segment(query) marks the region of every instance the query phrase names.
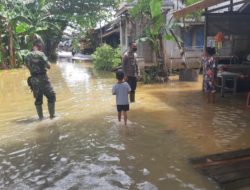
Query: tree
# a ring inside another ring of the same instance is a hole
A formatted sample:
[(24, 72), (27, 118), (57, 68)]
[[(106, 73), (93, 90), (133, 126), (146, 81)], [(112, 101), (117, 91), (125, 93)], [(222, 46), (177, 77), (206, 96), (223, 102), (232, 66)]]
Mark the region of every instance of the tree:
[[(0, 39), (1, 45), (1, 54), (5, 57), (9, 57), (9, 65), (12, 67), (16, 67), (16, 61), (15, 52), (17, 44), (15, 29), (19, 27), (25, 22), (27, 21), (23, 15), (23, 11), (20, 12), (18, 11), (23, 9), (22, 5), (17, 2), (15, 4), (11, 4), (11, 2), (6, 0), (2, 2), (1, 1), (0, 13), (1, 11), (0, 22), (2, 27), (0, 31), (1, 37), (0, 35), (1, 41)], [(5, 62), (8, 58), (4, 60)]]
[(96, 27), (96, 23), (97, 23), (101, 20), (106, 20), (104, 19), (110, 16), (110, 15), (113, 11), (118, 5), (119, 1), (115, 0), (62, 0), (61, 1), (55, 0), (51, 0), (52, 4), (53, 4), (52, 9), (54, 14), (59, 15), (63, 15), (70, 19), (72, 21), (79, 24), (86, 29)]
[(19, 64), (22, 60), (22, 56), (23, 49), (30, 49), (33, 38), (43, 38), (40, 36), (45, 36), (48, 31), (57, 31), (61, 32), (61, 30), (52, 19), (54, 17), (49, 14), (48, 9), (48, 3), (46, 6), (42, 0), (32, 2), (24, 4), (23, 2), (19, 1), (15, 3), (6, 0), (2, 1), (0, 21), (4, 27), (0, 31), (5, 35), (1, 36), (1, 41), (3, 45), (0, 47), (7, 47), (8, 53), (2, 48), (2, 53), (9, 61), (10, 67), (14, 67), (19, 66), (15, 63), (17, 58)]
[(184, 0), (184, 2), (187, 6), (191, 5), (200, 1), (201, 0)]
[(94, 26), (101, 19), (103, 19), (104, 13), (110, 12), (111, 8), (116, 6), (116, 0), (64, 0), (60, 1), (56, 0), (38, 0), (24, 1), (18, 0), (14, 1), (10, 0), (0, 0), (0, 23), (2, 27), (0, 29), (0, 61), (3, 62), (11, 67), (16, 67), (16, 59), (22, 54), (22, 50), (30, 48), (32, 40), (35, 38), (41, 38), (45, 41), (47, 53), (50, 54), (54, 52), (58, 42), (59, 42), (62, 35), (62, 32), (69, 23), (75, 23), (79, 24), (86, 29)]
[(133, 19), (135, 19), (139, 24), (140, 22), (140, 26), (142, 29), (142, 33), (138, 40), (141, 41), (149, 41), (154, 51), (154, 61), (156, 64), (159, 58), (160, 60), (161, 55), (160, 51), (160, 47), (159, 43), (161, 40), (164, 24), (165, 26), (165, 19), (163, 15), (161, 10), (162, 0), (139, 0), (135, 6), (131, 9), (130, 14), (131, 14)]
[(168, 40), (172, 40), (176, 41), (179, 47), (181, 48), (182, 41), (180, 39), (175, 33), (174, 30), (175, 28), (178, 24), (172, 21), (173, 20), (167, 21), (166, 20), (165, 13), (163, 12), (162, 7), (163, 0), (138, 0), (136, 4), (132, 10), (131, 9), (130, 13), (134, 19), (138, 20), (139, 23), (141, 23), (140, 27), (141, 27), (143, 31), (141, 37), (140, 35), (139, 41), (149, 41), (154, 52), (154, 62), (158, 68), (159, 68), (161, 73), (166, 72), (166, 68), (163, 67), (162, 60), (163, 59), (162, 44), (161, 44), (163, 39)]

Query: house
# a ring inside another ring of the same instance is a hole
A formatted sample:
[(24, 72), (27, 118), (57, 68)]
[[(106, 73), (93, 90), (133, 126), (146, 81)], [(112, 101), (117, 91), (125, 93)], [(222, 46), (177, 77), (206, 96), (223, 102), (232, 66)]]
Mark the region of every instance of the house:
[(184, 17), (188, 14), (198, 10), (205, 10), (204, 14), (205, 18), (205, 22), (204, 29), (205, 33), (204, 44), (207, 46), (211, 46), (216, 47), (217, 51), (216, 60), (217, 58), (218, 69), (238, 74), (237, 85), (239, 89), (244, 89), (249, 90), (250, 88), (250, 22), (250, 4), (249, 0), (204, 0), (183, 9), (173, 12), (173, 16), (178, 19)]
[[(185, 54), (185, 60), (188, 64), (189, 67), (196, 68), (200, 67), (200, 62), (203, 51), (204, 45), (204, 32), (203, 28), (204, 24), (203, 22), (195, 23), (190, 22), (178, 28), (173, 31), (180, 36), (184, 42)], [(139, 39), (143, 31), (143, 27), (142, 27), (144, 20), (140, 20), (140, 22), (137, 22), (132, 19), (128, 11), (133, 8), (137, 1), (133, 1), (133, 2), (120, 5), (120, 8), (116, 14), (120, 19), (120, 44), (122, 52), (123, 53), (127, 51), (129, 42)], [(181, 55), (181, 51), (176, 42), (172, 40), (166, 40), (162, 39), (158, 42), (161, 50), (161, 56), (166, 66), (171, 69), (178, 69), (183, 68), (182, 62), (184, 61)], [(140, 67), (142, 67), (153, 64), (155, 56), (149, 42), (146, 41), (138, 43), (138, 62)], [(168, 13), (172, 11), (172, 10), (176, 10), (184, 7), (181, 0), (173, 1), (175, 0), (164, 0), (162, 6), (162, 11), (166, 18), (168, 23)]]
[(100, 43), (105, 43), (113, 47), (113, 48), (117, 48), (119, 46), (120, 42), (120, 24), (118, 19), (114, 19), (108, 23), (103, 24), (103, 26), (99, 27), (98, 26), (95, 30), (95, 34), (96, 33)]
[[(179, 18), (183, 17), (191, 12), (195, 10), (199, 10), (206, 9), (205, 14), (205, 26), (204, 24), (205, 35), (204, 42), (206, 46), (215, 46), (215, 37), (220, 31), (223, 35), (223, 42), (222, 46), (218, 48), (218, 53), (221, 60), (228, 56), (236, 56), (240, 59), (248, 54), (249, 54), (250, 44), (250, 27), (248, 23), (250, 22), (250, 2), (246, 0), (204, 0), (200, 2), (173, 13), (174, 18)], [(231, 58), (228, 58), (229, 63)]]
[[(184, 64), (188, 68), (194, 69), (198, 69), (201, 68), (201, 57), (203, 56), (204, 44), (204, 23), (202, 20), (198, 22), (193, 20), (188, 20), (190, 21), (183, 21), (182, 26), (177, 27), (174, 31), (177, 36), (179, 36), (183, 43), (181, 49), (176, 42), (177, 41), (170, 40), (166, 40), (163, 42), (164, 46), (164, 59), (165, 63), (171, 71), (172, 70), (178, 70), (184, 68)], [(184, 56), (182, 56), (182, 51), (184, 52)]]
[[(123, 54), (128, 50), (129, 42), (134, 41), (135, 41), (140, 38), (143, 28), (141, 25), (144, 21), (137, 22), (130, 17), (129, 11), (132, 7), (133, 8), (136, 3), (136, 1), (132, 1), (134, 2), (121, 4), (116, 16), (120, 18), (120, 45), (122, 53)], [(138, 55), (137, 59), (139, 67), (143, 68), (146, 65), (150, 65), (153, 63), (153, 59), (154, 57), (152, 48), (149, 43), (150, 42), (144, 41), (146, 42), (142, 42), (138, 43), (138, 47), (137, 54)], [(166, 10), (170, 9), (173, 5), (172, 1), (167, 0), (169, 1), (164, 1), (163, 5), (162, 5), (165, 10)]]

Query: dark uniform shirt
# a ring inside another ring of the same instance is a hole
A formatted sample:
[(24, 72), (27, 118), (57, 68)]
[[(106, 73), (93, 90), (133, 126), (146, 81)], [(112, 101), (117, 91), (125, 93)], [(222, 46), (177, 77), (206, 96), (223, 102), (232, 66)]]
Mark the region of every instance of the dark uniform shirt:
[(127, 54), (126, 52), (123, 58), (123, 62), (122, 65), (125, 76), (137, 77), (139, 75), (139, 71), (136, 59), (136, 53), (131, 52), (127, 52)]

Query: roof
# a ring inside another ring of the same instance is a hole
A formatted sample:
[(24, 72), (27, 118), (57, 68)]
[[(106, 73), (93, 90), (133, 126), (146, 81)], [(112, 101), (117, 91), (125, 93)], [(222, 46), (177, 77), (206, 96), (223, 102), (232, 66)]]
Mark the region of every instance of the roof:
[(108, 32), (103, 34), (102, 37), (107, 37), (115, 33), (118, 33), (119, 35), (120, 29), (118, 28), (114, 29), (113, 29)]
[[(228, 8), (230, 4), (230, 0), (203, 0), (191, 5), (186, 7), (180, 10), (176, 11), (172, 13), (174, 17), (178, 19), (179, 18), (184, 17), (188, 14), (193, 13), (193, 12), (205, 9), (213, 7), (214, 9), (211, 10), (218, 10)], [(249, 0), (233, 0), (233, 5), (241, 5), (247, 2), (249, 2)]]
[(250, 2), (248, 3), (247, 3), (240, 8), (239, 11), (241, 13), (249, 13), (250, 11)]
[(117, 11), (115, 15), (116, 17), (121, 15), (122, 14), (126, 12), (135, 6), (135, 2), (130, 2), (132, 3), (122, 3), (120, 6), (118, 11)]
[[(115, 16), (119, 16), (124, 13), (131, 9), (136, 5), (137, 1), (133, 1), (130, 3), (122, 3), (119, 8), (120, 9), (116, 12)], [(167, 10), (174, 6), (173, 0), (164, 0), (162, 3), (162, 8), (163, 10)]]
[(205, 9), (207, 8), (218, 4), (226, 1), (228, 0), (202, 0), (204, 1), (200, 1), (192, 5), (186, 7), (186, 8), (176, 11), (172, 13), (175, 18), (180, 18), (186, 16), (186, 15), (196, 11), (199, 10)]

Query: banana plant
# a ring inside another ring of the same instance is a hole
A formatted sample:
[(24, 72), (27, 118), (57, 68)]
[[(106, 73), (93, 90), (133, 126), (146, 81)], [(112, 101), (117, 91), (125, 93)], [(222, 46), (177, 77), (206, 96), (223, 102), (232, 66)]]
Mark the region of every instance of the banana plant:
[[(62, 20), (53, 15), (49, 12), (51, 5), (50, 3), (45, 4), (45, 0), (37, 0), (33, 2), (25, 4), (19, 1), (18, 0), (16, 3), (7, 0), (1, 1), (0, 12), (0, 20), (2, 27), (0, 30), (0, 44), (2, 57), (8, 57), (6, 59), (11, 67), (16, 67), (20, 64), (15, 63), (18, 58), (18, 63), (22, 62), (22, 56), (26, 50), (31, 48), (31, 44), (34, 38), (49, 38), (54, 39), (50, 36), (50, 32), (54, 36), (58, 36), (62, 34), (62, 29), (58, 23)], [(67, 22), (65, 18), (63, 22)], [(6, 50), (7, 50), (8, 48), (8, 54)]]
[(159, 62), (160, 61), (157, 61), (162, 59), (162, 54), (161, 43), (162, 39), (167, 40), (172, 40), (176, 42), (183, 55), (184, 55), (183, 48), (183, 43), (180, 37), (176, 35), (175, 30), (175, 28), (179, 25), (178, 23), (171, 20), (171, 18), (168, 22), (162, 11), (161, 4), (162, 6), (162, 0), (138, 0), (136, 5), (130, 12), (132, 16), (136, 19), (140, 18), (139, 22), (143, 23), (143, 19), (147, 21), (145, 22), (144, 20), (144, 25), (142, 24), (139, 26), (143, 28), (143, 31), (141, 35), (138, 40), (139, 41), (149, 41), (154, 52), (154, 61), (157, 65)]
[(9, 1), (6, 0), (1, 2), (0, 12), (1, 12), (0, 16), (0, 20), (1, 24), (2, 27), (0, 31), (1, 45), (1, 51), (3, 55), (3, 57), (7, 57), (6, 61), (7, 60), (9, 60), (9, 65), (14, 68), (16, 65), (15, 46), (17, 45), (16, 42), (16, 37), (15, 28), (25, 20), (25, 16), (24, 18), (21, 10), (21, 12), (17, 11), (23, 9), (19, 7), (22, 5), (17, 2), (14, 4)]
[(162, 4), (162, 0), (139, 0), (135, 6), (130, 12), (133, 18), (139, 20), (139, 23), (144, 23), (139, 26), (142, 28), (142, 33), (138, 40), (139, 41), (145, 42), (146, 41), (150, 42), (151, 46), (152, 47), (154, 56), (153, 61), (154, 63), (158, 64), (158, 60), (160, 60), (162, 55), (160, 46), (162, 35), (162, 30), (165, 24), (165, 18), (162, 13), (161, 8)]
[[(34, 38), (41, 38), (46, 42), (47, 52), (54, 52), (58, 42), (59, 42), (62, 35), (62, 32), (71, 21), (79, 22), (81, 25), (92, 26), (100, 19), (102, 19), (102, 15), (98, 14), (104, 11), (109, 11), (108, 8), (115, 4), (115, 0), (81, 0), (77, 1), (73, 0), (64, 0), (60, 1), (56, 0), (34, 0), (30, 1), (18, 0), (0, 0), (0, 26), (1, 24), (0, 33), (0, 61), (3, 62), (11, 67), (17, 67), (21, 59), (20, 58), (24, 51), (22, 50), (27, 50), (31, 48), (31, 43)], [(17, 63), (16, 64), (16, 59), (20, 59)]]
[(17, 57), (15, 56), (20, 53), (19, 52), (21, 44), (21, 34), (29, 29), (32, 23), (28, 16), (26, 15), (29, 15), (30, 9), (29, 11), (23, 2), (17, 1), (14, 4), (13, 2), (8, 0), (3, 0), (5, 1), (1, 1), (1, 6), (0, 13), (1, 11), (0, 20), (2, 27), (0, 31), (1, 35), (1, 50), (3, 57), (6, 57), (7, 62), (10, 67), (14, 68), (18, 66), (20, 62), (16, 62)]

